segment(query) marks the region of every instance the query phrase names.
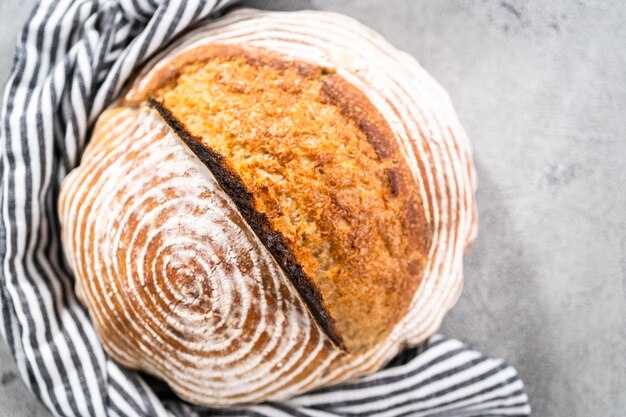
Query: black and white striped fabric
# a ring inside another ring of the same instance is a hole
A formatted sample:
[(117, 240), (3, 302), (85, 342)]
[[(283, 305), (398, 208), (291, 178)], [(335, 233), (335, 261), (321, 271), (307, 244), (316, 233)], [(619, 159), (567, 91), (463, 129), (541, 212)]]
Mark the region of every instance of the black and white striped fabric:
[(119, 367), (103, 350), (88, 316), (74, 295), (72, 278), (61, 253), (56, 206), (59, 184), (69, 170), (76, 166), (95, 118), (118, 93), (134, 69), (183, 30), (199, 20), (212, 18), (223, 12), (229, 1), (177, 0), (45, 0), (34, 9), (19, 37), (13, 70), (6, 89), (1, 114), (2, 161), (0, 165), (0, 285), (1, 329), (27, 385), (55, 415), (62, 416), (308, 416), (453, 416), (530, 415), (530, 410), (523, 386), (514, 369), (498, 360), (490, 359), (454, 340), (437, 335), (419, 348), (407, 351), (375, 375), (350, 383), (301, 396), (282, 403), (272, 403), (233, 410), (211, 410), (196, 408), (171, 396), (157, 395), (154, 386), (137, 374)]

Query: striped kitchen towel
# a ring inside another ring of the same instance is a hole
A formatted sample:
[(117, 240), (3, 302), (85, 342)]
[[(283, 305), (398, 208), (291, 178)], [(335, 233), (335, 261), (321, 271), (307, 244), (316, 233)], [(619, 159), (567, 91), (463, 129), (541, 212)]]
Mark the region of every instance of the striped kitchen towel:
[(306, 394), (281, 403), (270, 403), (238, 409), (216, 410), (194, 407), (160, 391), (157, 386), (136, 373), (118, 366), (103, 350), (88, 316), (75, 297), (72, 278), (62, 256), (56, 207), (59, 185), (66, 174), (77, 165), (95, 119), (118, 94), (135, 69), (179, 33), (200, 20), (215, 18), (231, 2), (220, 0), (45, 0), (35, 7), (19, 37), (12, 73), (6, 88), (0, 120), (2, 162), (0, 166), (0, 285), (1, 329), (27, 385), (56, 416), (235, 416), (451, 416), (530, 415), (530, 409), (523, 385), (515, 370), (501, 361), (488, 358), (455, 340), (436, 335), (418, 348), (406, 351), (381, 371), (356, 381)]

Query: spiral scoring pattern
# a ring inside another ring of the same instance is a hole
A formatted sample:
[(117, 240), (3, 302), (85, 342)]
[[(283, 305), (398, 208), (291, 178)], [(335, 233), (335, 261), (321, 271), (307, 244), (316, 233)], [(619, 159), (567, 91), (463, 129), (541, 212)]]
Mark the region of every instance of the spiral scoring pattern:
[(79, 294), (88, 306), (106, 347), (118, 360), (131, 367), (144, 369), (170, 381), (174, 388), (187, 398), (202, 398), (202, 402), (252, 401), (281, 387), (277, 378), (287, 382), (308, 366), (307, 373), (312, 379), (324, 369), (323, 363), (336, 354), (311, 320), (304, 306), (274, 261), (245, 223), (206, 167), (188, 151), (151, 109), (111, 109), (102, 116), (80, 168), (65, 179), (60, 208), (64, 234), (63, 239), (72, 267), (78, 276)]
[(78, 279), (78, 291), (91, 312), (108, 351), (126, 365), (148, 371), (166, 380), (184, 398), (203, 405), (222, 405), (285, 398), (308, 389), (345, 380), (376, 370), (405, 346), (419, 343), (435, 331), (448, 309), (456, 302), (462, 286), (462, 255), (476, 233), (474, 198), (475, 181), (469, 145), (445, 91), (409, 56), (394, 49), (379, 36), (350, 18), (326, 12), (281, 13), (240, 10), (189, 33), (148, 64), (125, 98), (131, 102), (176, 55), (207, 43), (242, 44), (267, 48), (292, 58), (331, 67), (366, 94), (389, 123), (397, 138), (421, 192), (434, 233), (429, 261), (408, 313), (381, 344), (360, 356), (339, 354), (313, 322), (288, 280), (236, 211), (211, 174), (164, 125), (157, 115), (143, 107), (108, 110), (101, 118), (80, 167), (67, 178), (60, 197), (64, 247)]

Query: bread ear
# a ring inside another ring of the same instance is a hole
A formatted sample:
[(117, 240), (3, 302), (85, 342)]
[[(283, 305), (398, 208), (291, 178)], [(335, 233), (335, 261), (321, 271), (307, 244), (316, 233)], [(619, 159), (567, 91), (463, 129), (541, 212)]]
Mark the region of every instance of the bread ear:
[(157, 111), (170, 128), (211, 172), (224, 192), (230, 197), (241, 215), (265, 247), (269, 251), (290, 281), (308, 308), (309, 312), (320, 328), (337, 348), (345, 351), (346, 349), (341, 336), (336, 329), (335, 322), (324, 303), (323, 296), (310, 278), (306, 275), (282, 233), (273, 229), (266, 215), (256, 209), (253, 193), (247, 188), (237, 173), (229, 164), (227, 158), (205, 144), (202, 139), (191, 134), (179, 120), (165, 107), (155, 99), (149, 97), (148, 105)]

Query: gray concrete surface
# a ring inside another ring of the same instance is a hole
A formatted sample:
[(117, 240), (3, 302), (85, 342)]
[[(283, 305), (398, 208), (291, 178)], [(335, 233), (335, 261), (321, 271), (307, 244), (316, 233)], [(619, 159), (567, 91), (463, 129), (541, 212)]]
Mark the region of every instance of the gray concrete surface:
[[(526, 384), (536, 416), (626, 416), (626, 3), (619, 0), (497, 1), (476, 0), (362, 1), (269, 1), (269, 8), (310, 8), (335, 10), (355, 17), (383, 34), (390, 42), (414, 55), (448, 90), (473, 143), (480, 185), (477, 197), (480, 217), (480, 236), (466, 259), (466, 285), (463, 297), (443, 325), (443, 331), (491, 355), (502, 357), (517, 367)], [(23, 416), (48, 415), (21, 383), (4, 345), (0, 342), (0, 415)], [(0, 5), (0, 52), (4, 58), (0, 68), (0, 78), (5, 79), (10, 68), (14, 37), (33, 0), (1, 0)], [(267, 5), (263, 0), (252, 4)]]

